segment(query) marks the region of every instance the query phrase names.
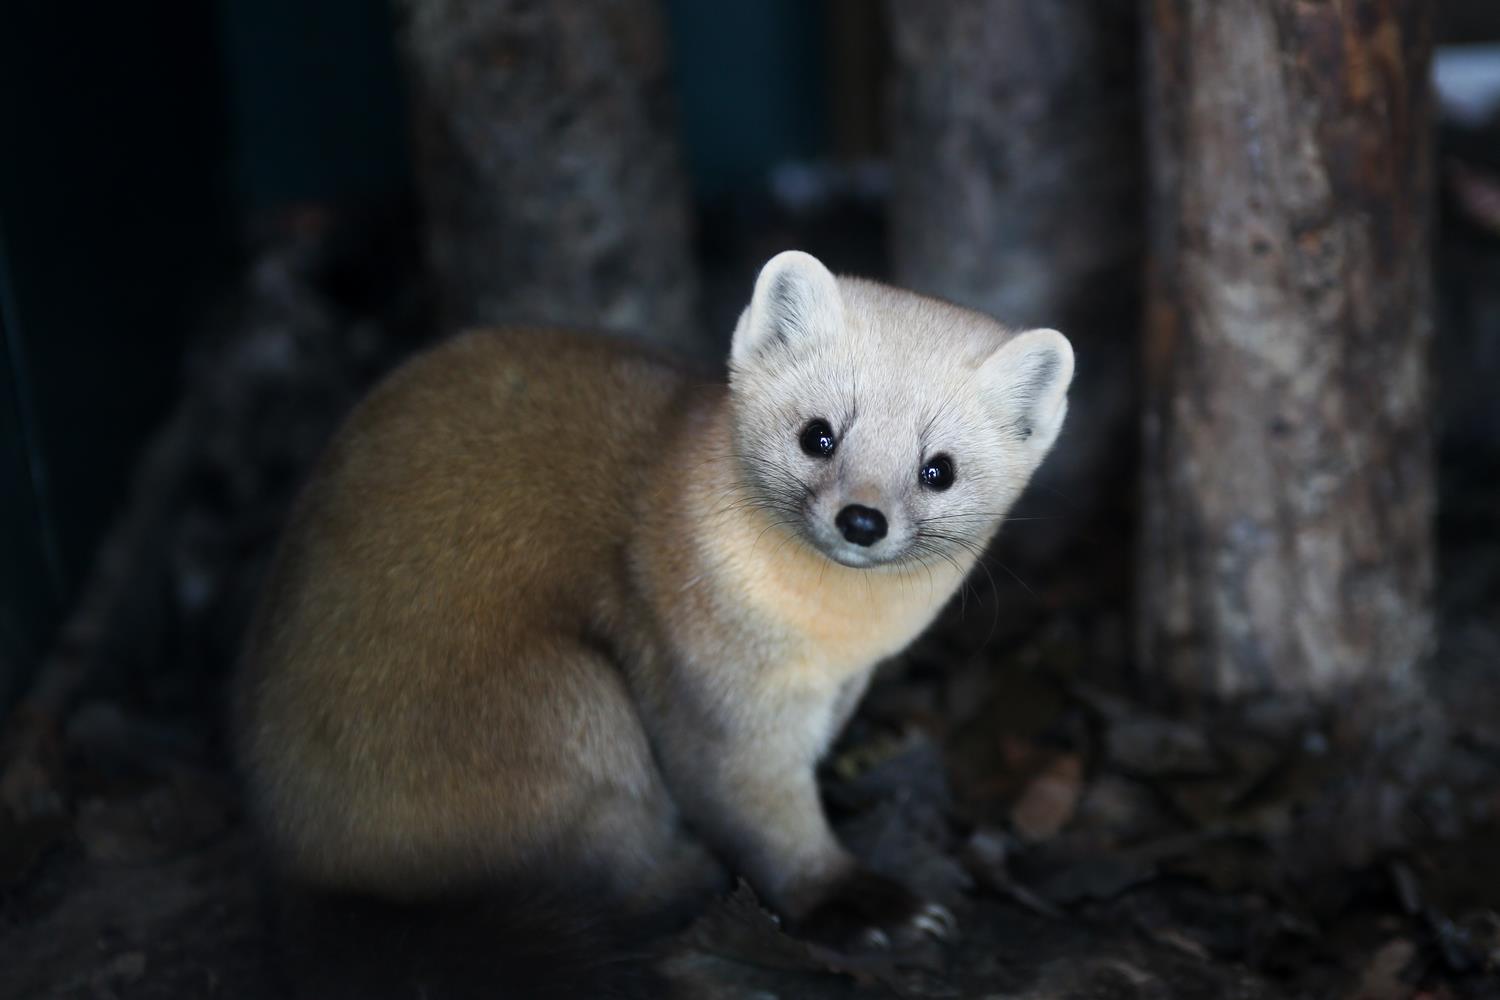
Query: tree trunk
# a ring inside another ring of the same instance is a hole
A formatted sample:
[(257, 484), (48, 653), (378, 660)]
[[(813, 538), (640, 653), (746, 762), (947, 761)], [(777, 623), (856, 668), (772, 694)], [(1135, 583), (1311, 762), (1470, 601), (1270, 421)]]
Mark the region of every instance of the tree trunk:
[(1328, 698), (1353, 686), (1409, 688), (1429, 642), (1431, 621), (1433, 480), (1428, 415), (1432, 155), (1429, 128), (1430, 4), (1412, 0), (1306, 3), (1289, 0), (1159, 0), (1151, 5), (1147, 33), (1151, 259), (1146, 350), (1145, 476), (1139, 629), (1142, 668), (1183, 696), (1216, 699), (1279, 691)]
[(1089, 281), (1135, 261), (1140, 238), (1131, 225), (1138, 199), (1135, 61), (1120, 36), (1134, 28), (1133, 2), (1068, 0), (1047, 4), (1018, 0), (958, 0), (937, 4), (892, 2), (888, 4), (897, 70), (891, 132), (894, 165), (893, 254), (899, 279), (917, 289), (933, 291), (1016, 324), (1056, 323), (1056, 313), (1084, 297)]
[(660, 342), (695, 348), (695, 280), (690, 254), (688, 191), (675, 141), (663, 19), (654, 0), (618, 0), (581, 4), (507, 0), (403, 0), (418, 178), (427, 217), (427, 251), (449, 324), (539, 321), (638, 333)]
[(984, 311), (1011, 325), (1060, 327), (1073, 341), (1081, 363), (1065, 438), (1038, 475), (1035, 506), (1046, 517), (1007, 537), (1008, 556), (1034, 575), (1068, 541), (1089, 533), (1080, 523), (1108, 504), (1119, 517), (1119, 483), (1131, 475), (1136, 434), (1136, 366), (1141, 293), (1143, 173), (1137, 46), (1121, 42), (1139, 36), (1136, 0), (950, 0), (941, 4), (893, 0), (888, 4), (896, 68), (890, 124), (894, 172), (891, 243), (899, 283)]

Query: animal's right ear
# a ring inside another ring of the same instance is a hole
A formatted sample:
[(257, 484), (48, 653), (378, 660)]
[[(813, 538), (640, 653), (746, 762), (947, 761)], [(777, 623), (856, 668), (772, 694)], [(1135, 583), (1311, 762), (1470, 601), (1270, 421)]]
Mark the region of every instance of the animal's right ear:
[(843, 324), (842, 302), (836, 280), (824, 265), (813, 256), (801, 251), (784, 251), (771, 258), (760, 271), (750, 304), (742, 314), (733, 337), (731, 363), (739, 366), (775, 344), (794, 348), (840, 330)]

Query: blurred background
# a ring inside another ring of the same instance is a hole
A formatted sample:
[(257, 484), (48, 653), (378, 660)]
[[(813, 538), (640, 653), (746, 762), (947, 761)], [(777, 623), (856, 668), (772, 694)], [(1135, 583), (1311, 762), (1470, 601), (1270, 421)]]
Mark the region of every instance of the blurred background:
[[(1178, 157), (1195, 121), (1171, 96), (1209, 73), (1201, 4), (1164, 4), (1145, 16), (1134, 2), (875, 4), (857, 0), (568, 4), (350, 0), (173, 0), (89, 8), (11, 0), (0, 14), (0, 688), (9, 846), (0, 849), (0, 883), (36, 873), (81, 815), (77, 796), (110, 776), (76, 764), (89, 748), (133, 745), (222, 774), (221, 687), (286, 506), (309, 465), (361, 391), (406, 356), (464, 324), (530, 320), (607, 329), (719, 365), (760, 263), (782, 248), (808, 249), (834, 268), (944, 296), (1018, 325), (1054, 325), (1070, 335), (1080, 359), (1069, 430), (1004, 535), (966, 614), (913, 654), (918, 676), (998, 647), (1065, 661), (1069, 679), (1117, 688), (1170, 708), (1244, 694), (1328, 697), (1318, 660), (1261, 676), (1226, 652), (1223, 666), (1160, 668), (1184, 642), (1148, 595), (1175, 592), (1151, 567), (1192, 579), (1174, 532), (1188, 491), (1151, 420), (1174, 409), (1207, 350), (1161, 367), (1172, 316), (1199, 308), (1173, 277), (1203, 223)], [(1355, 168), (1331, 197), (1339, 206), (1372, 205), (1375, 254), (1391, 271), (1350, 314), (1417, 330), (1366, 379), (1431, 356), (1433, 384), (1390, 434), (1418, 455), (1419, 496), (1410, 515), (1370, 514), (1374, 547), (1390, 543), (1390, 586), (1360, 606), (1402, 626), (1400, 635), (1362, 624), (1326, 676), (1424, 671), (1397, 686), (1442, 689), (1460, 730), (1500, 708), (1500, 8), (1490, 0), (1357, 5), (1336, 27), (1370, 33), (1369, 94), (1341, 75), (1343, 118), (1322, 135), (1333, 158), (1399, 163), (1390, 193)], [(1336, 75), (1335, 31), (1265, 3), (1292, 65)], [(1481, 975), (1500, 950), (1475, 930), (1466, 973)], [(1410, 131), (1362, 133), (1361, 100)], [(1227, 137), (1223, 173), (1262, 154)], [(1217, 552), (1208, 515), (1191, 545)], [(46, 910), (33, 894), (16, 905), (29, 921)]]
[[(7, 6), (0, 41), (5, 156), (0, 157), (0, 218), (3, 222), (3, 355), (4, 600), (0, 602), (0, 705), (14, 699), (79, 592), (107, 526), (121, 514), (146, 443), (185, 390), (184, 360), (263, 254), (304, 241), (330, 258), (297, 273), (317, 296), (347, 296), (339, 323), (360, 314), (384, 320), (401, 294), (388, 285), (420, 281), (410, 128), (393, 11), (375, 1), (155, 3), (136, 10), (93, 10), (85, 26), (57, 5), (25, 1)], [(661, 96), (681, 134), (681, 158), (690, 175), (698, 254), (725, 289), (711, 307), (692, 293), (691, 322), (704, 357), (718, 353), (753, 274), (748, 259), (803, 233), (788, 228), (787, 211), (849, 195), (858, 234), (844, 238), (846, 265), (871, 272), (885, 268), (884, 229), (876, 203), (886, 189), (877, 80), (888, 55), (880, 25), (849, 6), (780, 2), (713, 7), (683, 2), (666, 5), (664, 23), (645, 30), (670, 33), (675, 89)], [(340, 280), (319, 266), (349, 271)]]
[[(659, 11), (625, 5), (597, 30), (584, 15), (547, 26), (539, 6), (495, 5), (518, 24), (499, 43), (534, 47), (538, 63), (518, 75), (513, 94), (486, 104), (474, 95), (470, 115), (490, 114), (496, 153), (519, 161), (476, 178), (430, 169), (429, 228), (444, 234), (424, 243), (413, 137), (433, 118), (406, 85), (399, 50), (402, 29), (433, 46), (434, 67), (460, 59), (420, 26), (399, 29), (396, 12), (372, 1), (163, 3), (136, 11), (99, 11), (83, 31), (63, 9), (32, 1), (11, 5), (2, 44), (7, 149), (0, 164), (0, 221), (4, 221), (5, 600), (0, 602), (0, 706), (15, 700), (85, 586), (109, 526), (126, 514), (132, 489), (154, 489), (143, 472), (152, 434), (192, 395), (216, 395), (190, 380), (233, 379), (235, 363), (266, 366), (274, 357), (217, 357), (258, 308), (261, 321), (336, 327), (284, 333), (326, 370), (302, 376), (352, 382), (336, 399), (300, 399), (284, 385), (263, 388), (244, 412), (219, 414), (220, 434), (260, 434), (295, 456), (313, 453), (349, 401), (347, 394), (439, 331), (472, 321), (537, 320), (629, 331), (718, 363), (758, 265), (778, 250), (796, 245), (822, 255), (837, 270), (891, 278), (890, 34), (883, 12), (866, 3), (664, 4)], [(1072, 251), (1075, 270), (1107, 272), (1108, 291), (1090, 290), (1116, 323), (1133, 310), (1138, 237), (1113, 224), (1129, 225), (1141, 181), (1137, 162), (1111, 163), (1102, 205), (1086, 190), (1038, 223), (1060, 228), (1083, 210), (1110, 213), (1110, 246)], [(1136, 123), (1131, 54), (1123, 53), (1068, 100), (1090, 103), (1069, 131), (1107, 127), (1128, 136)], [(1062, 296), (970, 274), (970, 303), (1008, 314), (1012, 322), (1067, 323), (1050, 309)], [(133, 565), (133, 599), (168, 605), (146, 614), (182, 614), (182, 578)], [(1132, 30), (1128, 5), (1116, 4), (1104, 28), (1039, 25), (1088, 59), (1106, 30)], [(1037, 182), (1016, 181), (1006, 203), (1016, 209), (1070, 181), (1048, 164)], [(1018, 107), (1046, 81), (1026, 81), (1027, 67), (992, 82), (1015, 92), (1016, 115), (1038, 119), (1038, 109)], [(227, 492), (221, 502), (252, 504), (244, 483), (176, 484)], [(1128, 368), (1129, 330), (1117, 329), (1105, 341)], [(263, 466), (271, 456), (221, 452), (223, 462)], [(1028, 172), (1026, 148), (990, 169)], [(293, 420), (299, 441), (253, 424)], [(966, 249), (1025, 253), (970, 235)], [(423, 257), (448, 277), (432, 292)], [(1109, 377), (1106, 391), (1129, 393), (1129, 379)], [(579, 111), (591, 88), (616, 90)], [(235, 477), (236, 469), (196, 470), (202, 477)]]

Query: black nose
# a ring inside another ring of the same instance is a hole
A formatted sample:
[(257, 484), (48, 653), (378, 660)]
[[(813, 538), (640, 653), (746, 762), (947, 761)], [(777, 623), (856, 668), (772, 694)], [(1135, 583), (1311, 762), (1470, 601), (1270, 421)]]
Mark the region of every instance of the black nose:
[(887, 535), (887, 522), (885, 516), (878, 510), (858, 505), (849, 505), (842, 509), (836, 517), (835, 523), (848, 541), (863, 546), (870, 546)]

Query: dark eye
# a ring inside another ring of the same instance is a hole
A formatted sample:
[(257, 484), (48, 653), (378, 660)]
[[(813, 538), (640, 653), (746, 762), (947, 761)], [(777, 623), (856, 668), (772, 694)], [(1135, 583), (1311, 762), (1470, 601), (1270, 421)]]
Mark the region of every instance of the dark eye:
[(836, 447), (836, 443), (832, 429), (826, 421), (819, 419), (814, 419), (805, 426), (800, 436), (800, 447), (809, 456), (825, 458), (832, 455)]
[(920, 470), (919, 477), (922, 484), (927, 487), (937, 491), (943, 491), (952, 486), (955, 477), (953, 464), (950, 458), (944, 455), (939, 455), (926, 462)]

